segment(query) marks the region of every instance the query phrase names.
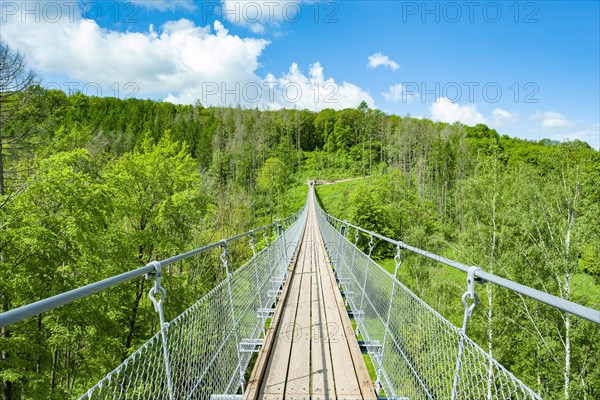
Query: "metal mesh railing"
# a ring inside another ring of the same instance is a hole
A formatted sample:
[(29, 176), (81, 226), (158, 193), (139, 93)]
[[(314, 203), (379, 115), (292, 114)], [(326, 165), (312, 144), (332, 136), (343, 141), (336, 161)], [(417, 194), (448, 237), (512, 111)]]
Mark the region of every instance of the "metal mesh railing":
[[(13, 310), (0, 314), (0, 326), (6, 326), (147, 274), (152, 274), (154, 285), (149, 295), (159, 316), (159, 331), (115, 369), (90, 389), (79, 399), (220, 399), (244, 392), (244, 379), (254, 351), (261, 345), (266, 322), (287, 276), (289, 264), (298, 247), (308, 210), (306, 204), (303, 210), (279, 224), (274, 224), (161, 261)], [(476, 277), (600, 324), (600, 312), (456, 262), (363, 229), (328, 215), (317, 206), (318, 224), (339, 282), (377, 374), (376, 384), (391, 399), (537, 399), (541, 398), (496, 361), (466, 335), (468, 321), (478, 300), (474, 287)], [(468, 287), (462, 299), (465, 308), (462, 327), (458, 329), (395, 278), (403, 261), (401, 248), (466, 272)], [(220, 262), (215, 286), (199, 300), (169, 323), (164, 320), (163, 304), (166, 294), (160, 280), (165, 266), (171, 268), (184, 261), (200, 266), (208, 266), (200, 259)], [(395, 275), (388, 273), (370, 257), (375, 246), (374, 237), (396, 247)], [(361, 234), (370, 238), (368, 254), (356, 247)], [(257, 253), (254, 235), (262, 232), (265, 246)], [(349, 227), (355, 230), (354, 245), (346, 237)], [(249, 244), (253, 256), (236, 270), (233, 266), (250, 257)], [(276, 229), (274, 241), (268, 238), (271, 228)]]
[[(540, 399), (538, 395), (492, 358), (480, 347), (465, 335), (466, 322), (462, 328), (457, 328), (429, 306), (345, 237), (344, 224), (319, 209), (318, 223), (347, 302), (355, 317), (358, 330), (362, 336), (377, 372), (377, 383), (385, 392), (388, 398), (435, 399)], [(396, 258), (396, 272), (402, 261), (399, 246)], [(371, 241), (370, 250), (374, 247)]]
[(229, 273), (227, 243), (223, 243), (222, 263), (227, 273), (226, 278), (203, 297), (171, 322), (163, 324), (162, 329), (120, 365), (88, 391), (81, 399), (208, 399), (215, 394), (237, 394), (244, 388), (244, 374), (250, 362), (252, 351), (246, 347), (259, 342), (264, 333), (266, 316), (259, 311), (272, 307), (280, 287), (285, 280), (289, 264), (300, 239), (301, 230), (305, 222), (306, 206), (286, 231), (281, 234), (236, 271)]

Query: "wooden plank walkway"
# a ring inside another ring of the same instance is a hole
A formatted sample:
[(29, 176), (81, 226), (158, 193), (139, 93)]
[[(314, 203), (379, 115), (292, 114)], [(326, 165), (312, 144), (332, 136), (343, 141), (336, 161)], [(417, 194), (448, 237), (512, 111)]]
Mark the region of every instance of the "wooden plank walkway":
[(299, 250), (276, 308), (273, 319), (244, 394), (244, 400), (310, 400), (338, 399), (343, 400), (377, 399), (356, 339), (330, 264), (328, 260), (321, 234), (318, 227), (313, 188), (310, 187), (308, 216)]

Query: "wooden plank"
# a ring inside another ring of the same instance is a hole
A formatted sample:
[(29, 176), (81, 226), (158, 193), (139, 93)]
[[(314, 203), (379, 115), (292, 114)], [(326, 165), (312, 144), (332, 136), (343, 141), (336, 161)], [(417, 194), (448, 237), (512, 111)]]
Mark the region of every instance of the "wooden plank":
[(309, 199), (307, 221), (302, 234), (301, 244), (289, 279), (284, 288), (283, 300), (277, 305), (274, 317), (245, 394), (243, 400), (269, 399), (305, 400), (338, 400), (376, 399), (373, 388), (340, 293), (327, 257), (322, 237), (318, 227), (312, 188)]
[(311, 240), (311, 272), (313, 277), (311, 286), (312, 298), (311, 306), (312, 310), (312, 338), (311, 361), (312, 365), (311, 378), (311, 399), (318, 400), (335, 400), (335, 388), (329, 344), (324, 339), (326, 336), (326, 325), (327, 323), (324, 308), (323, 298), (321, 294), (321, 281), (318, 269), (317, 246), (320, 244), (316, 241), (318, 232), (313, 229), (310, 236)]
[[(300, 253), (300, 245), (293, 257), (291, 264), (293, 266), (289, 273), (289, 279), (285, 283), (281, 294), (280, 299), (276, 305), (274, 313), (269, 328), (266, 333), (264, 342), (255, 364), (246, 388), (243, 398), (245, 400), (257, 400), (260, 395), (260, 391), (262, 383), (269, 361), (274, 350), (278, 332), (279, 323), (287, 302), (291, 281), (294, 274), (294, 268), (298, 260)], [(302, 229), (300, 238), (304, 237), (306, 230), (306, 224)]]
[[(292, 341), (291, 352), (286, 382), (285, 395), (285, 400), (294, 400), (309, 399), (310, 381), (310, 347), (311, 343), (310, 330), (310, 299), (311, 293), (310, 288), (311, 284), (310, 269), (310, 240), (304, 239), (302, 243), (302, 264), (296, 266), (297, 272), (299, 272), (301, 277), (299, 292), (299, 296), (296, 308), (296, 314), (294, 324), (294, 333), (292, 338), (285, 338)], [(314, 231), (314, 226), (307, 226), (307, 237)]]
[[(371, 380), (361, 352), (350, 320), (347, 313), (344, 302), (336, 282), (331, 265), (325, 253), (324, 255), (324, 262), (331, 284), (335, 287), (334, 294), (341, 325), (340, 329), (345, 337), (349, 353), (352, 361), (353, 367), (360, 390), (362, 399), (374, 400), (377, 399), (373, 384)], [(321, 237), (318, 239), (323, 243)]]
[[(300, 288), (302, 277), (298, 270), (299, 262), (294, 267), (290, 290), (286, 303), (281, 316), (281, 321), (277, 330), (277, 337), (265, 371), (265, 377), (260, 388), (259, 398), (267, 400), (280, 400), (284, 398), (285, 388), (292, 346), (292, 339), (294, 322), (299, 298)], [(301, 252), (304, 245), (302, 243)]]
[(336, 398), (340, 400), (354, 400), (362, 398), (360, 389), (354, 369), (354, 364), (347, 345), (348, 339), (344, 332), (336, 300), (335, 293), (338, 289), (334, 282), (332, 283), (327, 270), (328, 267), (325, 261), (325, 256), (321, 245), (318, 245), (318, 267), (322, 284), (321, 286), (325, 312), (327, 323), (326, 328), (327, 334), (324, 339), (329, 343), (332, 360), (335, 385)]

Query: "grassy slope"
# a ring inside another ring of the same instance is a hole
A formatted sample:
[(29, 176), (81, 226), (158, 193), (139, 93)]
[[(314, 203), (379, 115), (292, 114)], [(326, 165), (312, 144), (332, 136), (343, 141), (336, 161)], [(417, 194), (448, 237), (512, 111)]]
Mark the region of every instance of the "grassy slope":
[[(355, 188), (362, 181), (356, 180), (321, 186), (316, 186), (316, 193), (325, 211), (336, 217), (349, 220), (349, 198)], [(584, 273), (575, 274), (572, 281), (573, 299), (587, 299), (586, 303), (597, 309), (600, 307), (600, 284), (594, 281), (594, 278)], [(448, 267), (439, 265), (441, 267), (431, 267), (430, 271), (430, 275), (432, 283), (437, 286), (436, 282), (442, 283), (461, 288), (466, 287), (466, 275), (461, 271)], [(405, 283), (408, 287), (412, 287), (414, 283), (413, 277), (407, 271), (409, 265), (404, 265), (400, 268), (399, 275), (399, 280)], [(395, 264), (392, 258), (377, 261), (387, 272), (394, 274)], [(441, 255), (460, 262), (453, 250), (448, 248), (448, 251), (442, 253)], [(455, 322), (453, 316), (446, 316)], [(429, 304), (435, 308), (437, 308), (435, 304)]]
[[(432, 307), (440, 312), (456, 326), (460, 326), (462, 315), (462, 306), (460, 302), (460, 294), (466, 286), (466, 274), (456, 269), (439, 264), (435, 267), (430, 267), (431, 290), (435, 290), (439, 285), (443, 284), (457, 288), (458, 296), (452, 304), (456, 304), (456, 310), (453, 305), (450, 310), (459, 311), (448, 314), (448, 304), (436, 304), (436, 302), (448, 301), (448, 299), (441, 298), (429, 302)], [(335, 184), (316, 186), (316, 194), (325, 211), (341, 219), (349, 219), (349, 198), (360, 181), (348, 181)], [(582, 273), (574, 276), (572, 281), (573, 299), (586, 298), (593, 307), (597, 309), (600, 302), (600, 286), (591, 276)], [(410, 258), (400, 269), (398, 278), (409, 287), (414, 286), (414, 279), (408, 272)], [(363, 354), (366, 365), (373, 382), (376, 378), (376, 371), (373, 363), (368, 354)], [(394, 273), (395, 264), (393, 259), (386, 259), (377, 261), (385, 270), (392, 274)], [(452, 249), (448, 249), (441, 254), (451, 259), (460, 259)], [(483, 295), (483, 288), (480, 288), (480, 295)], [(356, 322), (353, 320), (353, 328)], [(359, 340), (363, 338), (359, 336)]]
[[(349, 198), (356, 186), (360, 184), (359, 180), (354, 181), (348, 181), (335, 184), (325, 185), (316, 187), (316, 193), (325, 211), (332, 215), (342, 219), (349, 219)], [(465, 273), (451, 268), (442, 268), (448, 271), (436, 271), (436, 274), (460, 283), (465, 282)], [(395, 269), (395, 264), (393, 258), (379, 260), (379, 264), (389, 273), (393, 274)], [(406, 274), (406, 269), (401, 268), (400, 273), (401, 280), (411, 281), (411, 277)], [(448, 256), (448, 254), (441, 254), (444, 256)]]
[(326, 212), (341, 219), (349, 219), (349, 200), (350, 196), (354, 190), (362, 181), (360, 180), (351, 180), (333, 184), (316, 186), (316, 194)]
[(286, 192), (282, 201), (286, 212), (286, 216), (294, 213), (301, 209), (305, 203), (308, 195), (308, 185), (304, 183), (292, 187)]

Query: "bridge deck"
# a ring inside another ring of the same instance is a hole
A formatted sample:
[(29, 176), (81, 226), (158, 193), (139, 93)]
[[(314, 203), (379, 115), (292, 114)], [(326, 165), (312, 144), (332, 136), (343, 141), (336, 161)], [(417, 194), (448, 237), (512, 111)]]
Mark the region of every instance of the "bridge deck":
[(318, 227), (313, 189), (311, 187), (309, 200), (307, 221), (297, 257), (284, 288), (262, 348), (260, 352), (243, 399), (289, 400), (300, 399), (338, 399), (342, 400), (377, 399), (356, 339), (330, 264), (327, 258), (322, 238)]

